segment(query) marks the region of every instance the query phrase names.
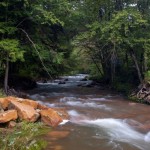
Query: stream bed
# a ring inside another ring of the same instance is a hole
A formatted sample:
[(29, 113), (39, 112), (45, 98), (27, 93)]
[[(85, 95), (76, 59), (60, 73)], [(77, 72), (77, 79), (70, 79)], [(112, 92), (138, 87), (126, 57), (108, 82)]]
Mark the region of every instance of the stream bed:
[(70, 114), (70, 119), (65, 121), (53, 130), (61, 135), (53, 137), (47, 135), (44, 137), (48, 142), (47, 150), (150, 150), (150, 106), (142, 104), (134, 103), (128, 100), (122, 96), (109, 90), (105, 90), (98, 86), (92, 87), (88, 87), (92, 81), (84, 81), (86, 75), (78, 74), (80, 75), (63, 77), (64, 82), (63, 84), (56, 80), (55, 82), (51, 83), (38, 83), (38, 88), (35, 89), (29, 92), (31, 99), (35, 99), (41, 103), (53, 108), (64, 108)]

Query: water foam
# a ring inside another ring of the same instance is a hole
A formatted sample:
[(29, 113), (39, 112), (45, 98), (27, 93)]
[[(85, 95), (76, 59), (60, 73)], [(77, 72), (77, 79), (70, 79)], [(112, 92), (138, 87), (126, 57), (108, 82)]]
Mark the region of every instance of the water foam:
[(105, 104), (100, 105), (93, 102), (88, 102), (84, 103), (79, 101), (70, 101), (66, 102), (66, 105), (72, 106), (83, 107), (96, 108), (100, 109), (111, 110), (111, 108), (106, 106)]
[(150, 142), (150, 132), (148, 132), (145, 136), (144, 140), (147, 142)]
[(73, 101), (78, 100), (74, 97), (62, 97), (64, 98), (60, 98), (60, 102)]
[(69, 111), (68, 112), (68, 113), (70, 117), (70, 122), (74, 123), (79, 122), (82, 120), (85, 120), (90, 119), (84, 115), (79, 113), (75, 110), (71, 110)]
[(69, 112), (68, 110), (68, 114), (71, 116), (80, 116), (80, 114), (75, 110), (70, 110)]
[(64, 120), (58, 125), (63, 125), (69, 122), (69, 120)]
[(39, 94), (33, 94), (35, 95), (30, 95), (29, 98), (35, 100), (44, 100), (46, 97)]
[(98, 101), (108, 101), (108, 99), (104, 98), (89, 98), (89, 100)]
[[(136, 131), (127, 124), (120, 119), (116, 119), (109, 118), (107, 119), (88, 120), (83, 120), (79, 122), (78, 123), (78, 124), (86, 126), (95, 127), (93, 128), (98, 128), (100, 132), (101, 133), (102, 130), (105, 135), (104, 137), (106, 138), (107, 137), (110, 141), (114, 141), (123, 142), (130, 144), (142, 150), (149, 150), (150, 148), (150, 132), (147, 134), (146, 135), (141, 133), (137, 131)], [(99, 134), (99, 136), (103, 136), (100, 134)]]
[(49, 103), (49, 102), (37, 101), (39, 103), (43, 105), (45, 105), (49, 107), (55, 107), (57, 105), (53, 104)]

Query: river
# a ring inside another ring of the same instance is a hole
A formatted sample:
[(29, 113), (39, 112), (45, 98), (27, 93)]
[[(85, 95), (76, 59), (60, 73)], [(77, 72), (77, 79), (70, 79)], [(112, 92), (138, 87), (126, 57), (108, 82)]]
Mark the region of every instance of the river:
[(134, 103), (130, 101), (123, 96), (109, 90), (103, 89), (99, 87), (83, 87), (77, 85), (86, 85), (93, 81), (80, 81), (87, 75), (82, 75), (78, 74), (80, 75), (64, 77), (62, 78), (67, 79), (65, 84), (58, 84), (59, 80), (52, 83), (38, 83), (38, 87), (30, 92), (30, 98), (37, 100), (42, 103), (50, 107), (58, 107), (63, 108), (69, 112), (70, 118), (69, 120), (64, 120), (63, 124), (59, 125), (57, 128), (53, 129), (60, 134), (61, 132), (61, 137), (51, 137), (47, 135), (45, 138), (48, 142), (47, 150), (150, 150), (150, 106), (142, 104)]

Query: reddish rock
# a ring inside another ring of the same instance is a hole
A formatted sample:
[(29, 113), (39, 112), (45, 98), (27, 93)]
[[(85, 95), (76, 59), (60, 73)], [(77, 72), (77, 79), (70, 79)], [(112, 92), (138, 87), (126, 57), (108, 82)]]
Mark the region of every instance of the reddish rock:
[(0, 113), (0, 123), (4, 123), (8, 122), (12, 120), (16, 120), (18, 118), (17, 111), (15, 110), (10, 110), (6, 111), (2, 113)]
[(1, 105), (0, 103), (0, 113), (4, 112), (4, 110), (2, 106)]
[(55, 144), (54, 146), (50, 146), (50, 149), (55, 150), (63, 150), (64, 149), (61, 145), (57, 145)]
[(0, 103), (1, 107), (5, 110), (8, 106), (9, 105), (9, 101), (5, 98), (0, 98)]
[(27, 99), (23, 99), (21, 102), (21, 103), (31, 106), (35, 109), (37, 109), (38, 105), (38, 102), (31, 100)]
[(21, 119), (19, 120), (25, 120), (30, 122), (34, 122), (37, 121), (38, 117), (39, 119), (39, 114), (35, 111), (33, 107), (30, 106), (16, 101), (11, 101), (10, 106), (10, 108), (15, 108), (17, 110), (19, 118)]
[(36, 109), (36, 112), (39, 113), (40, 113), (41, 110), (40, 109)]
[(41, 117), (41, 121), (47, 125), (49, 125), (53, 127), (57, 126), (57, 125), (63, 121), (61, 117), (60, 117), (56, 111), (50, 108), (46, 110), (42, 110), (40, 111)]
[(131, 106), (135, 106), (136, 104), (137, 103), (129, 102), (130, 107)]
[(6, 99), (9, 101), (20, 101), (20, 99), (15, 97), (10, 96), (5, 98)]
[(54, 108), (55, 112), (56, 110), (58, 114), (63, 120), (68, 120), (69, 119), (69, 115), (65, 109), (61, 108)]
[(8, 128), (14, 128), (15, 127), (17, 123), (14, 121), (10, 121), (8, 124)]
[(38, 104), (37, 109), (44, 110), (46, 110), (50, 108), (46, 106), (39, 103)]
[(34, 109), (37, 109), (38, 104), (39, 103), (33, 100), (20, 98), (14, 97), (7, 97), (5, 98), (8, 102), (15, 101), (28, 105), (32, 106)]

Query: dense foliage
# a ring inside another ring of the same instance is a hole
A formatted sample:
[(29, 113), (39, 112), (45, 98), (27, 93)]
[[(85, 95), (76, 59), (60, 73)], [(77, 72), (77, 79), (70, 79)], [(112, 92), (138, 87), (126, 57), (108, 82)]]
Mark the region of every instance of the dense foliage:
[[(104, 1), (98, 0), (91, 3), (88, 1), (82, 1), (82, 9), (89, 8), (91, 9), (85, 12), (89, 17), (85, 18), (86, 22), (87, 22), (84, 27), (85, 30), (74, 39), (74, 44), (79, 49), (89, 55), (89, 67), (91, 63), (95, 64), (95, 68), (97, 68), (97, 72), (93, 73), (100, 75), (108, 83), (112, 84), (123, 83), (127, 83), (138, 84), (143, 82), (145, 75), (149, 71), (150, 63), (148, 59), (149, 58), (150, 44), (150, 35), (149, 31), (150, 27), (149, 12), (149, 8), (150, 2), (145, 0), (132, 1), (124, 0), (119, 0), (115, 1), (109, 0)], [(93, 64), (90, 68), (93, 70)]]
[(150, 27), (150, 4), (149, 0), (96, 0), (91, 2), (90, 0), (58, 0), (42, 0), (38, 1), (24, 0), (5, 0), (0, 3), (0, 74), (1, 78), (5, 76), (5, 91), (7, 94), (8, 84), (8, 75), (28, 76), (36, 79), (45, 78), (52, 79), (52, 78), (63, 74), (81, 72), (87, 72), (92, 74), (92, 75), (101, 77), (105, 82), (110, 84), (127, 83), (137, 84), (142, 83), (144, 79), (149, 80), (150, 60), (149, 62), (150, 48), (150, 35), (149, 31)]

